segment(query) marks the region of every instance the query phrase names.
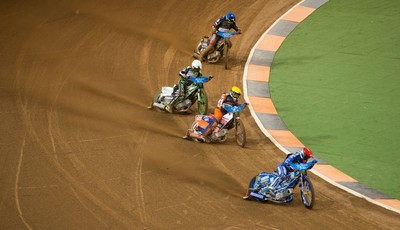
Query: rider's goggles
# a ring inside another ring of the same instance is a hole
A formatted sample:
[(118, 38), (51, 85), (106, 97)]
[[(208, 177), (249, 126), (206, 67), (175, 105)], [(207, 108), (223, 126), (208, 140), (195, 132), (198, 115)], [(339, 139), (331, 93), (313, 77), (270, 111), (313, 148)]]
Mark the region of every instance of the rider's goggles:
[(240, 93), (237, 93), (232, 91), (231, 93), (232, 97), (236, 98), (236, 99), (240, 97)]

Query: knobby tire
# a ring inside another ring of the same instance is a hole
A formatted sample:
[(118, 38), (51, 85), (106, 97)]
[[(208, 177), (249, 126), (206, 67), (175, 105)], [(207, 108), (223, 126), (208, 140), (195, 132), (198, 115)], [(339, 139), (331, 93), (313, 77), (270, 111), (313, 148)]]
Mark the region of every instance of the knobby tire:
[(237, 119), (235, 125), (235, 135), (236, 141), (240, 147), (244, 148), (246, 143), (246, 135), (245, 128), (241, 120)]
[(301, 188), (301, 198), (305, 207), (309, 209), (312, 209), (313, 206), (315, 201), (315, 194), (313, 186), (309, 178), (308, 177), (304, 177), (303, 186), (303, 188)]
[(228, 59), (229, 47), (227, 42), (224, 46), (224, 51), (225, 65), (225, 69), (228, 69)]

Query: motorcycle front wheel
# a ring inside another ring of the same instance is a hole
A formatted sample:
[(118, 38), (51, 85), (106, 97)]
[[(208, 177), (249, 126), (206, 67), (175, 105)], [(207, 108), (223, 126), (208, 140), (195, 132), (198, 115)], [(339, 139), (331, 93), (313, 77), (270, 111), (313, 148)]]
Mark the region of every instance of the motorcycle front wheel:
[(223, 55), (225, 60), (225, 69), (228, 69), (228, 58), (229, 48), (228, 44), (225, 44), (224, 47)]
[(315, 195), (313, 186), (309, 178), (307, 177), (303, 177), (303, 185), (300, 189), (301, 193), (301, 198), (303, 203), (306, 208), (310, 209), (313, 207), (315, 200)]
[(245, 128), (241, 120), (240, 119), (236, 119), (235, 126), (235, 135), (236, 141), (240, 147), (244, 148), (246, 143), (246, 135)]
[(199, 95), (199, 99), (197, 103), (198, 109), (199, 114), (204, 115), (207, 113), (208, 109), (208, 101), (207, 96), (204, 90), (200, 90), (198, 91)]

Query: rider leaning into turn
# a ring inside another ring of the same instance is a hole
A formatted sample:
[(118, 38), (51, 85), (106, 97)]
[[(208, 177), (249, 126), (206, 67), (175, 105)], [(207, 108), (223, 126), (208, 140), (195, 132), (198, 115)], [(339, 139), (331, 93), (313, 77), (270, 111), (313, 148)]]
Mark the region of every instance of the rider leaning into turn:
[[(229, 93), (223, 93), (217, 104), (217, 108), (214, 109), (214, 113), (206, 116), (202, 116), (202, 120), (206, 121), (207, 125), (204, 125), (204, 128), (200, 123), (203, 121), (197, 122), (195, 129), (188, 130), (187, 135), (182, 138), (188, 139), (186, 138), (190, 137), (203, 141), (201, 142), (206, 142), (206, 138), (211, 134), (218, 133), (223, 124), (221, 124), (222, 116), (229, 112), (224, 109), (224, 105), (239, 106), (238, 100), (241, 94), (241, 90), (237, 87), (233, 86)], [(247, 105), (246, 101), (244, 104)]]
[(180, 78), (178, 85), (175, 86), (173, 91), (173, 95), (179, 92), (179, 95), (175, 95), (174, 99), (166, 106), (166, 110), (171, 113), (173, 112), (173, 108), (177, 100), (184, 97), (186, 93), (187, 87), (193, 83), (190, 80), (191, 77), (195, 78), (200, 77), (202, 76), (201, 69), (202, 69), (202, 65), (200, 61), (198, 60), (194, 60), (191, 66), (187, 66), (182, 69), (179, 74)]
[(287, 179), (287, 175), (294, 170), (290, 167), (290, 164), (305, 164), (311, 158), (313, 158), (313, 154), (311, 150), (305, 147), (299, 152), (289, 154), (283, 162), (276, 167), (276, 171), (278, 175), (274, 181), (270, 184), (268, 188), (265, 189), (268, 191), (262, 191), (262, 193), (269, 191), (274, 191), (281, 183)]
[(236, 20), (235, 15), (231, 12), (230, 12), (225, 16), (220, 17), (217, 21), (216, 21), (212, 27), (212, 35), (210, 43), (204, 51), (200, 53), (199, 59), (201, 62), (208, 53), (215, 45), (220, 36), (217, 35), (217, 32), (229, 32), (230, 29), (234, 29), (235, 31), (239, 33), (240, 31), (236, 24)]
[[(230, 91), (229, 93), (223, 93), (218, 101), (216, 110), (217, 109), (224, 115), (228, 113), (228, 111), (224, 109), (224, 106), (227, 105), (234, 106), (238, 106), (240, 105), (239, 101), (238, 101), (241, 95), (241, 90), (237, 86), (233, 86)], [(227, 121), (224, 121), (220, 120), (222, 121), (218, 124), (216, 130), (215, 128), (215, 132), (218, 132), (220, 129)], [(243, 104), (248, 105), (247, 101)]]
[[(223, 107), (225, 103), (226, 104), (233, 106), (237, 106), (241, 104), (238, 101), (241, 95), (241, 90), (237, 86), (233, 86), (230, 91), (229, 93), (223, 93), (218, 101), (217, 106), (217, 108), (221, 110), (221, 111), (224, 116), (227, 112)], [(247, 106), (247, 103), (246, 104)]]

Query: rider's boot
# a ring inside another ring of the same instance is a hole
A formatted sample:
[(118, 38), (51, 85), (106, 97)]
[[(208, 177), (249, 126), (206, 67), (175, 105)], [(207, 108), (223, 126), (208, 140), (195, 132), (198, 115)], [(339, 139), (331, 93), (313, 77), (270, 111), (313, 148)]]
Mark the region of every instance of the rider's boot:
[(245, 196), (241, 197), (245, 200), (249, 200), (250, 198), (248, 193), (250, 192), (247, 191)]
[[(178, 100), (179, 96), (175, 95), (174, 97), (170, 102), (165, 108), (166, 111), (170, 113), (173, 113), (173, 109), (176, 101)], [(176, 92), (173, 93), (173, 94), (174, 95)]]
[(195, 138), (194, 140), (196, 141), (197, 139), (197, 141), (206, 142), (205, 138), (199, 133), (198, 133), (192, 132), (194, 133), (190, 133), (190, 137)]
[(193, 52), (193, 56), (195, 59), (202, 60), (200, 58), (200, 54), (194, 53)]
[(185, 136), (182, 137), (185, 139), (190, 139), (190, 133), (193, 132), (193, 129), (189, 129), (189, 131), (188, 129)]
[(210, 45), (208, 46), (207, 46), (205, 50), (203, 50), (199, 56), (199, 60), (202, 62), (206, 59), (204, 58), (208, 56), (206, 55), (210, 52), (209, 51), (214, 47)]
[(172, 113), (173, 113), (173, 103), (172, 102), (166, 106), (165, 109), (167, 112)]

